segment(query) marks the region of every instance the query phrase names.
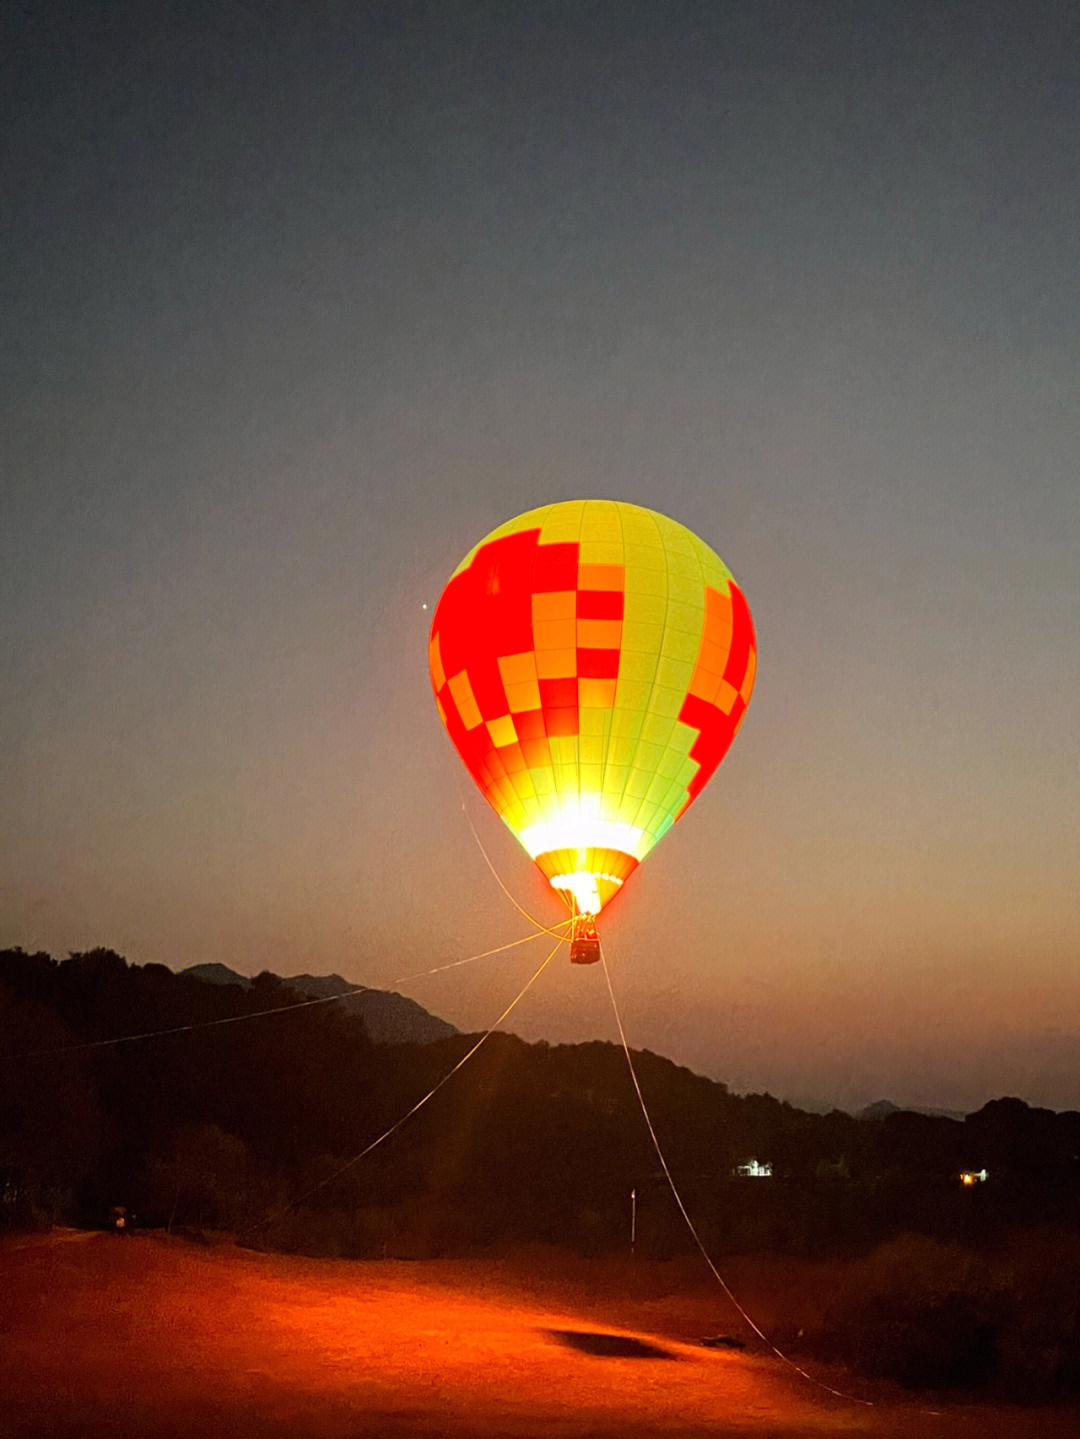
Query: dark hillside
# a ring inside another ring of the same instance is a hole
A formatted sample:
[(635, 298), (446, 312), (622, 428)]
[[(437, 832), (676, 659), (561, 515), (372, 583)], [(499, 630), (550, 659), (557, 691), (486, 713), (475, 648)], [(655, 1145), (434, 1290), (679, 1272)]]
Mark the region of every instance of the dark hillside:
[[(247, 983), (215, 982), (155, 965), (135, 966), (105, 949), (64, 959), (14, 950), (0, 954), (0, 1219), (8, 1228), (60, 1217), (98, 1223), (111, 1205), (124, 1203), (150, 1223), (231, 1227), (275, 1244), (354, 1252), (441, 1252), (502, 1240), (560, 1239), (590, 1253), (626, 1246), (630, 1191), (636, 1190), (639, 1252), (669, 1255), (690, 1245), (649, 1138), (621, 1049), (601, 1042), (556, 1047), (495, 1033), (462, 1070), (359, 1164), (349, 1161), (417, 1106), (461, 1060), (476, 1038), (452, 1033), (419, 1042), (374, 1045), (364, 1023), (341, 1003), (296, 1008), (296, 983), (265, 972)], [(986, 1246), (1022, 1224), (1080, 1226), (1080, 1114), (1033, 1110), (1016, 1099), (998, 1100), (964, 1120), (888, 1109), (875, 1119), (805, 1113), (768, 1095), (742, 1095), (645, 1051), (634, 1057), (646, 1103), (683, 1197), (710, 1245), (725, 1253), (766, 1249), (807, 1257), (860, 1252), (904, 1231)], [(963, 1170), (986, 1171), (987, 1179), (963, 1185)]]

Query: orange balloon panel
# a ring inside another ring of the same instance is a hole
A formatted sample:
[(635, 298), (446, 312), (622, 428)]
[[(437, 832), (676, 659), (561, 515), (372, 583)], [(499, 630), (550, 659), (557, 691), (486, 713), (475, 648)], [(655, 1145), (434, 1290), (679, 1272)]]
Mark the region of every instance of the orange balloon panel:
[(751, 615), (741, 592), (718, 556), (686, 528), (650, 510), (614, 501), (582, 500), (545, 506), (500, 526), (466, 557), (439, 598), (428, 651), (436, 702), (449, 735), (482, 792), (575, 912), (596, 914), (697, 794), (718, 766), (741, 722), (754, 683), (756, 652)]

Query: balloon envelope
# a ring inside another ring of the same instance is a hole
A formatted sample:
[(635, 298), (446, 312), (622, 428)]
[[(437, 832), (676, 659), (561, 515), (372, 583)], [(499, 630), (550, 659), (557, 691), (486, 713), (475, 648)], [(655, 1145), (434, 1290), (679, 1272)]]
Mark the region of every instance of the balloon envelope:
[(575, 913), (597, 914), (701, 790), (724, 756), (743, 718), (755, 678), (756, 650), (751, 615), (742, 593), (719, 557), (693, 533), (671, 519), (639, 506), (606, 500), (577, 500), (540, 507), (499, 526), (465, 557), (446, 586), (434, 613), (429, 646), (431, 676), (439, 713), (454, 744), (481, 791)]

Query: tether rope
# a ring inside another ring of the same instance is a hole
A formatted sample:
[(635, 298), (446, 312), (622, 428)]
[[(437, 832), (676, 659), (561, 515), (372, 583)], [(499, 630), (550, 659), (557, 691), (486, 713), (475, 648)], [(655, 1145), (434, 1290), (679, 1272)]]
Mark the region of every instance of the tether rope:
[(332, 1183), (389, 1138), (437, 1094), (442, 1087), (467, 1063), (512, 1011), (548, 966), (564, 940), (560, 937), (543, 962), (510, 1003), (457, 1063), (434, 1085), (432, 1089), (393, 1124), (352, 1158), (269, 1219), (256, 1228), (262, 1228), (304, 1202), (321, 1189)]
[(810, 1383), (838, 1398), (869, 1407), (876, 1407), (873, 1402), (836, 1389), (813, 1376), (782, 1352), (755, 1322), (739, 1302), (725, 1281), (704, 1245), (681, 1197), (662, 1150), (643, 1095), (627, 1041), (604, 953), (601, 948), (601, 961), (620, 1039), (627, 1061), (634, 1087), (655, 1152), (679, 1210), (702, 1257), (724, 1293), (749, 1327), (776, 1357)]
[[(314, 1006), (334, 1003), (367, 992), (384, 992), (360, 984), (333, 995), (311, 998), (285, 1005), (238, 1015), (221, 1017), (172, 1027), (63, 1046), (57, 1048), (19, 1053), (0, 1057), (11, 1061), (40, 1058), (83, 1051), (245, 1022), (272, 1015), (279, 1015)], [(530, 935), (449, 963), (389, 981), (391, 987), (448, 971), (536, 940), (541, 932), (551, 934), (555, 931), (539, 930)], [(282, 982), (287, 985), (290, 981), (283, 977)]]
[(572, 917), (558, 922), (556, 928), (549, 928), (523, 908), (507, 887), (495, 868), (480, 838), (469, 811), (459, 776), (458, 785), (462, 810), (478, 847), (490, 871), (503, 892), (520, 914), (540, 932), (553, 936), (557, 935), (557, 930), (572, 922)]

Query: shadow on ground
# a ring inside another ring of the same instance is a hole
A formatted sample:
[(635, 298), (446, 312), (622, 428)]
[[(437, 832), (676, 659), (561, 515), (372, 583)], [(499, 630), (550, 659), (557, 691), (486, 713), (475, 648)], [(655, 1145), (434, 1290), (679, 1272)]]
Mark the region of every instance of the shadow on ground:
[(657, 1345), (625, 1334), (554, 1329), (548, 1329), (546, 1334), (556, 1342), (583, 1353), (601, 1357), (655, 1359), (675, 1359), (677, 1355)]

